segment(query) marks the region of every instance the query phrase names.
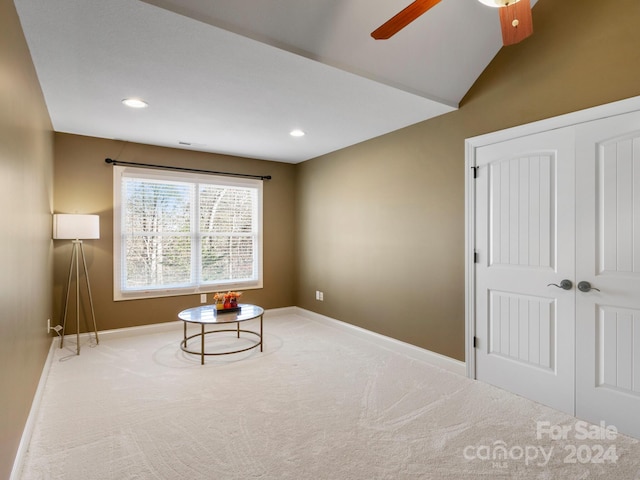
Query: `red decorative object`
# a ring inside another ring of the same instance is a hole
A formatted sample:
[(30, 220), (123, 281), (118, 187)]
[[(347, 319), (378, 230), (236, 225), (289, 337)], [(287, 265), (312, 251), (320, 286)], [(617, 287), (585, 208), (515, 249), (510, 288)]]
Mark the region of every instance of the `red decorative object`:
[(242, 292), (231, 292), (226, 293), (216, 293), (214, 296), (214, 300), (216, 303), (216, 309), (219, 310), (238, 309), (238, 299), (242, 294)]

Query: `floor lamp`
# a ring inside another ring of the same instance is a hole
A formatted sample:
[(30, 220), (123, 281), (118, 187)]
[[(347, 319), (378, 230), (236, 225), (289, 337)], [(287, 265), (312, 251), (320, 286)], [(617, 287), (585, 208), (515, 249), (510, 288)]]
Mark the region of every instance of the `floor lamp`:
[(99, 215), (63, 214), (53, 214), (53, 238), (72, 240), (73, 247), (71, 256), (64, 309), (62, 334), (59, 348), (63, 347), (70, 290), (72, 278), (75, 271), (76, 287), (76, 311), (77, 345), (77, 355), (80, 355), (80, 256), (82, 261), (96, 340), (96, 344), (99, 343), (92, 296), (82, 240), (91, 239), (99, 239)]

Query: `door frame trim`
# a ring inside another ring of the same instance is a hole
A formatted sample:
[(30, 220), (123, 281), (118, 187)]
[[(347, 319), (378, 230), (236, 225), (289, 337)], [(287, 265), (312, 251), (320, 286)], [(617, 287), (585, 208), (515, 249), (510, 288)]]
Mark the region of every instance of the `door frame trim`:
[(522, 125), (465, 139), (465, 333), (465, 352), (466, 374), (469, 378), (476, 378), (474, 339), (475, 335), (475, 265), (474, 261), (475, 241), (475, 187), (473, 170), (476, 166), (476, 152), (478, 148), (518, 138), (556, 129), (573, 126), (583, 123), (632, 112), (640, 110), (640, 95), (626, 99)]

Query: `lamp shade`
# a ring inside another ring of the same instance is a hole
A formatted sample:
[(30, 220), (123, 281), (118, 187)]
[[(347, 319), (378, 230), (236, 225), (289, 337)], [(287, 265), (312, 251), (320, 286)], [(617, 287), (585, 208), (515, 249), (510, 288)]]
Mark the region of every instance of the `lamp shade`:
[(99, 215), (69, 214), (54, 214), (53, 219), (53, 239), (99, 239)]

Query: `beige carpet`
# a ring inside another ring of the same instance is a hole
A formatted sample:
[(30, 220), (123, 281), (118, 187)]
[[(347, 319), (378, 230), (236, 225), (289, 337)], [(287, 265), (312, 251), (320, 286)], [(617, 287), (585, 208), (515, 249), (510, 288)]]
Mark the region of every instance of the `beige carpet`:
[[(163, 479), (332, 479), (466, 479), (477, 478), (586, 479), (640, 479), (640, 442), (619, 434), (615, 439), (582, 440), (576, 419), (530, 401), (387, 350), (338, 329), (289, 313), (265, 319), (265, 350), (224, 357), (209, 357), (203, 367), (197, 357), (183, 353), (178, 346), (182, 330), (127, 338), (103, 338), (96, 348), (85, 346), (78, 358), (71, 349), (57, 350), (45, 388), (39, 417), (26, 458), (22, 478), (26, 480)], [(545, 432), (537, 439), (537, 421), (551, 428), (565, 426), (569, 431), (565, 440), (551, 440)], [(215, 342), (235, 342), (231, 338)]]

